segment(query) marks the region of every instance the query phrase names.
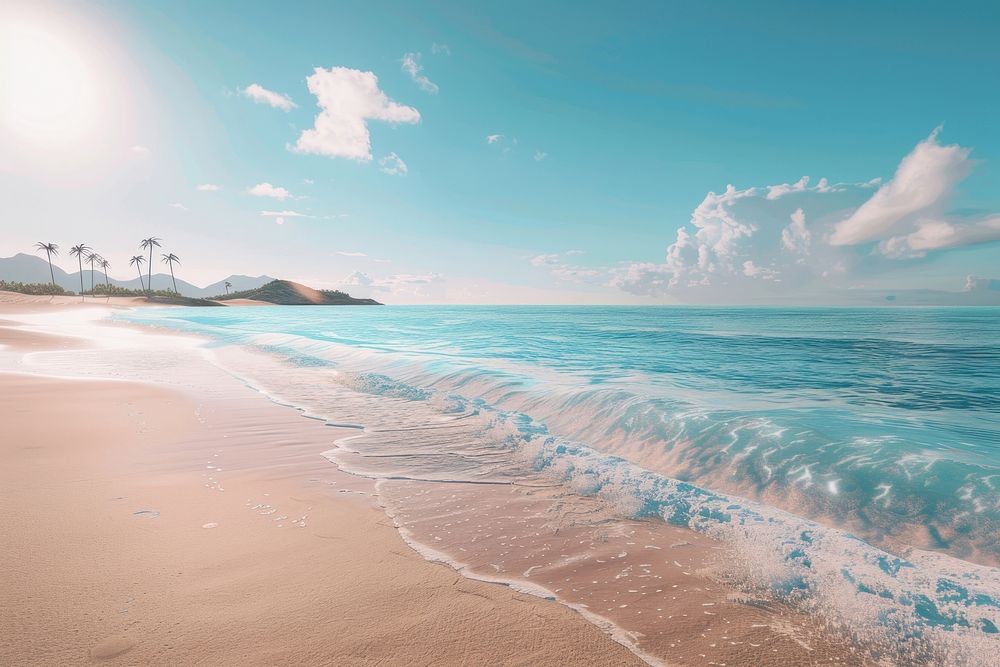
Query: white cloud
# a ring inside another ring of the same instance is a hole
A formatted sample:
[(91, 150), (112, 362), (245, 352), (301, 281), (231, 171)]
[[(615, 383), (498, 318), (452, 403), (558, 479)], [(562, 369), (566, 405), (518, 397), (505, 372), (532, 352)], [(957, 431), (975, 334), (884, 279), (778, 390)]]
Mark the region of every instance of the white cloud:
[(759, 278), (765, 280), (775, 280), (779, 274), (778, 272), (770, 268), (755, 265), (752, 260), (743, 261), (742, 269), (743, 275), (752, 278)]
[(487, 135), (486, 140), (487, 144), (494, 144), (499, 142), (504, 139), (504, 135), (500, 134), (490, 134), (492, 135)]
[(370, 286), (376, 281), (369, 275), (360, 271), (355, 271), (350, 274), (341, 281), (341, 285), (346, 286)]
[(362, 252), (337, 251), (336, 251), (336, 254), (347, 257), (365, 257), (369, 256), (366, 253)]
[(891, 259), (909, 259), (923, 257), (930, 251), (1000, 240), (1000, 215), (949, 215), (948, 210), (956, 187), (972, 171), (971, 149), (956, 145), (941, 145), (938, 141), (940, 126), (902, 159), (892, 179), (881, 186), (864, 204), (835, 226), (829, 237), (830, 244), (841, 246), (859, 245), (877, 241), (876, 251)]
[(808, 187), (810, 180), (809, 176), (803, 176), (800, 180), (793, 184), (789, 183), (767, 186), (766, 200), (775, 200), (790, 194), (802, 192), (817, 192), (822, 193), (843, 191), (845, 184), (833, 185), (832, 187), (828, 182), (826, 178), (821, 178), (815, 187)]
[(956, 185), (968, 175), (971, 169), (969, 157), (970, 150), (957, 145), (941, 146), (937, 140), (941, 128), (937, 128), (909, 154), (900, 163), (893, 178), (878, 189), (872, 197), (835, 228), (829, 239), (832, 245), (853, 245), (886, 238), (906, 229), (912, 230), (917, 219), (932, 219), (941, 215), (943, 207), (948, 203)]
[(284, 200), (292, 197), (291, 193), (283, 187), (275, 186), (268, 182), (261, 182), (247, 189), (247, 193), (254, 196), (263, 197), (268, 197), (280, 200)]
[(434, 42), (436, 43), (432, 43), (431, 50), (432, 54), (437, 55), (444, 55), (451, 56), (451, 50), (447, 44), (440, 43)]
[(405, 176), (408, 172), (408, 168), (405, 162), (398, 156), (393, 151), (379, 161), (380, 170), (384, 173), (391, 175), (398, 175)]
[(312, 185), (316, 182), (312, 179), (308, 178), (304, 178), (302, 182), (306, 185)]
[(559, 254), (544, 254), (533, 257), (529, 260), (532, 265), (537, 267), (538, 266), (555, 265), (559, 264), (561, 260)]
[(809, 246), (811, 241), (811, 233), (806, 226), (805, 214), (802, 208), (798, 208), (790, 216), (792, 223), (782, 230), (782, 243), (785, 249), (795, 253), (804, 254), (808, 253)]
[(573, 249), (574, 250), (569, 250), (564, 253), (568, 256), (572, 256), (585, 254), (585, 252), (586, 251)]
[(222, 187), (218, 185), (209, 183), (201, 184), (196, 186), (196, 191), (207, 192), (213, 192), (218, 191), (222, 189)]
[(542, 161), (549, 155), (541, 150), (536, 150), (532, 158), (536, 161)]
[(297, 106), (288, 95), (271, 91), (256, 83), (254, 83), (239, 91), (245, 96), (257, 103), (262, 103), (285, 111), (289, 111)]
[(341, 67), (334, 67), (329, 69), (317, 68), (307, 79), (308, 88), (316, 98), (321, 111), (316, 118), (314, 127), (303, 131), (296, 143), (291, 149), (297, 152), (367, 161), (372, 159), (369, 130), (365, 121), (376, 120), (392, 123), (416, 123), (420, 121), (420, 113), (414, 108), (399, 104), (388, 98), (379, 87), (377, 78), (373, 73)]
[(423, 68), (419, 61), (421, 56), (421, 53), (406, 53), (401, 60), (401, 68), (404, 72), (408, 73), (412, 80), (424, 91), (436, 95), (439, 91), (439, 87), (428, 79), (426, 75), (422, 74)]
[(183, 211), (187, 211), (188, 209), (185, 205), (179, 202), (175, 202), (170, 204), (170, 207)]
[(291, 210), (275, 211), (265, 211), (267, 210), (259, 212), (261, 216), (274, 218), (276, 224), (283, 225), (287, 218), (309, 218), (314, 217)]

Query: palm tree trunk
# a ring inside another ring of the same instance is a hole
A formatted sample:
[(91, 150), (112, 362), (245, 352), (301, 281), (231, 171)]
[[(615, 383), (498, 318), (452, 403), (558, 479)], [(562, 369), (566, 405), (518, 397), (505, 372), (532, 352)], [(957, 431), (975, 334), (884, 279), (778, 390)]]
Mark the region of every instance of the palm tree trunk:
[(154, 246), (150, 245), (149, 252), (149, 261), (147, 281), (147, 287), (150, 296), (152, 295), (151, 284), (152, 255), (153, 247)]
[(106, 268), (104, 268), (105, 282), (106, 290), (105, 288), (106, 294), (106, 295), (109, 299), (111, 291), (110, 288), (109, 280)]
[(137, 271), (140, 278), (140, 286), (141, 284), (142, 291), (146, 291), (146, 287), (143, 281), (143, 279), (141, 273), (141, 269), (142, 268), (137, 265)]
[(95, 287), (95, 272), (93, 264), (93, 262), (91, 262), (92, 284), (92, 289), (91, 287), (92, 295), (93, 295)]
[(174, 275), (174, 273), (172, 267), (172, 263), (173, 262), (169, 263), (171, 276), (174, 290), (175, 293), (179, 294), (179, 293), (176, 286), (176, 281)]
[(47, 250), (48, 262), (49, 263), (51, 282), (54, 287), (55, 286), (54, 275), (51, 259), (51, 252)]
[(81, 286), (80, 290), (81, 296), (81, 300), (84, 300), (84, 284), (82, 270), (82, 257), (78, 254), (78, 262), (80, 274), (80, 280)]

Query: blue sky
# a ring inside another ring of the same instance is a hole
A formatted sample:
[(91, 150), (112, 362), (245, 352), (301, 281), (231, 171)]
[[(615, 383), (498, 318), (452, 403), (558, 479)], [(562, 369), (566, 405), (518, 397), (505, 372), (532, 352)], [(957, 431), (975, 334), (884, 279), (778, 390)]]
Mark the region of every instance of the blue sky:
[(968, 275), (1000, 277), (1000, 135), (995, 118), (1000, 95), (999, 11), (995, 3), (872, 7), (870, 3), (492, 3), (196, 3), (14, 3), (0, 11), (6, 31), (0, 140), (2, 255), (29, 250), (34, 241), (86, 242), (107, 257), (123, 277), (137, 240), (154, 233), (183, 259), (179, 275), (203, 284), (233, 273), (266, 273), (398, 302), (686, 303), (785, 300), (820, 302), (857, 287), (961, 289)]

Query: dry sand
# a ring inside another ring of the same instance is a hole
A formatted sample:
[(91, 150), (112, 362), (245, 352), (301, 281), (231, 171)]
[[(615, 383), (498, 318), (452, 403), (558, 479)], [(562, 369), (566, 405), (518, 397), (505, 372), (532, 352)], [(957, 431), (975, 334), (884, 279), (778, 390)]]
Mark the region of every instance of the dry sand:
[[(638, 665), (644, 662), (570, 607), (498, 585), (467, 579), (446, 565), (429, 562), (408, 546), (377, 503), (375, 484), (340, 471), (320, 454), (347, 433), (272, 402), (205, 360), (188, 336), (136, 350), (134, 339), (155, 340), (159, 334), (138, 335), (121, 327), (80, 326), (80, 302), (0, 296), (0, 517), (4, 539), (0, 553), (0, 665), (67, 665), (106, 661), (112, 664), (537, 665)], [(555, 592), (562, 601), (621, 624), (628, 642), (672, 664), (861, 664), (863, 660), (808, 618), (789, 610), (767, 609), (732, 598), (703, 570), (717, 547), (702, 536), (657, 522), (581, 523), (574, 518), (537, 545), (541, 551), (516, 553), (482, 531), (453, 531), (440, 543), (463, 547), (473, 577), (503, 569)], [(552, 528), (551, 515), (534, 511), (547, 498), (510, 489), (503, 498), (476, 486), (413, 496), (394, 517), (414, 536), (438, 535), (434, 517), (446, 515), (500, 528), (512, 516), (542, 516), (543, 526), (518, 520), (516, 530), (537, 536)], [(577, 553), (587, 557), (558, 566), (543, 554)], [(396, 485), (392, 494), (420, 491)], [(80, 377), (48, 377), (29, 373), (67, 374)]]
[[(199, 397), (146, 383), (52, 378), (0, 372), (0, 516), (4, 542), (0, 554), (0, 665), (142, 664), (509, 665), (628, 665), (642, 662), (569, 608), (500, 586), (467, 580), (447, 567), (425, 561), (404, 543), (383, 513), (373, 505), (369, 482), (342, 473), (319, 455), (338, 434), (235, 383), (224, 398)], [(86, 345), (82, 340), (14, 331), (0, 324), (0, 342), (8, 353)], [(55, 307), (46, 298), (33, 305), (30, 298), (0, 305), (0, 317), (8, 326), (24, 312)]]

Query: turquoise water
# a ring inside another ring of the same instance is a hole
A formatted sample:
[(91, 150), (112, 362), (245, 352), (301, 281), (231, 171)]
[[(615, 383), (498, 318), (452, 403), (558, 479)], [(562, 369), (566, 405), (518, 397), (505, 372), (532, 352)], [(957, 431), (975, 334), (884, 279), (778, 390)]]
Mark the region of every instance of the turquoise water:
[[(286, 307), (279, 308), (139, 309), (125, 318), (207, 335), (218, 344), (251, 345), (284, 356), (295, 370), (296, 389), (318, 378), (308, 396), (323, 396), (320, 376), (335, 371), (339, 384), (361, 394), (407, 401), (429, 421), (436, 414), (475, 414), (480, 425), (452, 442), (428, 441), (420, 446), (373, 439), (380, 463), (365, 472), (425, 479), (468, 479), (517, 474), (492, 461), (488, 469), (450, 455), (470, 445), (526, 452), (536, 469), (547, 469), (583, 493), (600, 493), (619, 500), (625, 512), (708, 530), (708, 524), (780, 524), (787, 546), (779, 588), (819, 586), (814, 563), (834, 553), (857, 560), (852, 569), (829, 570), (857, 591), (894, 602), (927, 626), (997, 632), (1000, 588), (995, 567), (1000, 561), (1000, 309), (821, 309), (562, 307), (416, 307), (338, 308)], [(365, 408), (323, 404), (323, 418), (366, 424)], [(823, 528), (843, 528), (820, 537)]]

